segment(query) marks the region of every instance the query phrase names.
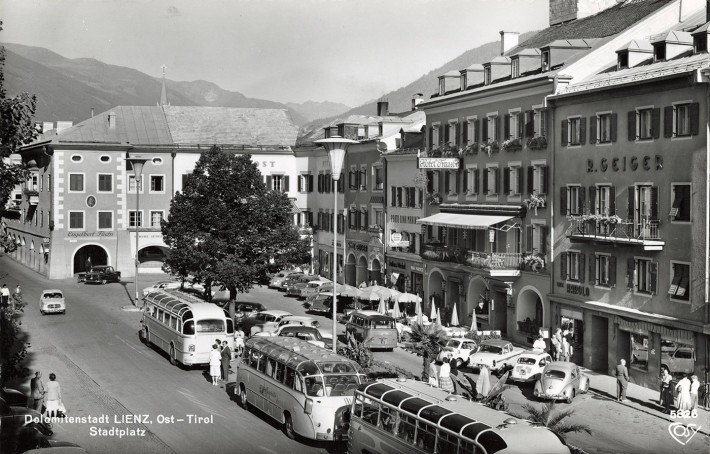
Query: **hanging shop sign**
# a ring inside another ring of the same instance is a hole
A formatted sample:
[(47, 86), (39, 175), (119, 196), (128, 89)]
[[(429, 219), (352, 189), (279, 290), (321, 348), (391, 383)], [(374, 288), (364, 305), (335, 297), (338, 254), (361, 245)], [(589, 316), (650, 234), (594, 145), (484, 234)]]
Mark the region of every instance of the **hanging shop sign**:
[(461, 158), (418, 158), (418, 163), (417, 167), (420, 169), (448, 169), (453, 170), (460, 169), (461, 165)]

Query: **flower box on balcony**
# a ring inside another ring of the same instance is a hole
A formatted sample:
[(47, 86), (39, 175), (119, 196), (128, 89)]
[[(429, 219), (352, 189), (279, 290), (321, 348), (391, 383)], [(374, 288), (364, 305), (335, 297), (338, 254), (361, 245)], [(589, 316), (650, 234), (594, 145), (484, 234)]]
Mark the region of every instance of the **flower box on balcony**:
[(441, 194), (437, 193), (427, 193), (427, 200), (430, 205), (438, 205), (442, 202), (442, 198)]
[(524, 200), (524, 202), (528, 209), (534, 210), (536, 216), (538, 208), (545, 208), (545, 202), (544, 198), (536, 193), (533, 193), (528, 199)]
[(494, 140), (486, 143), (482, 146), (482, 150), (486, 152), (489, 156), (493, 153), (499, 152), (500, 148), (498, 141)]
[(532, 254), (523, 256), (521, 260), (521, 264), (524, 269), (528, 269), (535, 272), (539, 272), (545, 268), (545, 262), (544, 258), (537, 255), (533, 255)]
[(462, 154), (464, 155), (468, 155), (477, 154), (479, 150), (479, 143), (475, 142), (465, 146), (462, 150)]
[(547, 140), (545, 136), (537, 136), (530, 138), (527, 142), (527, 147), (531, 150), (541, 150), (547, 148)]
[(502, 147), (501, 147), (503, 151), (510, 152), (521, 151), (522, 149), (522, 143), (520, 139), (518, 138), (514, 138), (516, 139), (510, 139), (503, 142)]

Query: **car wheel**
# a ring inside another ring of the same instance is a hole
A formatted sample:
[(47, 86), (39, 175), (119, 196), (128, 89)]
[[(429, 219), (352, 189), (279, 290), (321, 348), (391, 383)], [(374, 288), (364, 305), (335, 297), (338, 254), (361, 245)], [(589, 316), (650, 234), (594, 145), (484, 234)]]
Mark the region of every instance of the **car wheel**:
[(293, 423), (291, 415), (287, 412), (285, 412), (284, 415), (284, 423), (283, 430), (287, 437), (293, 440), (296, 436), (293, 426)]
[(570, 393), (567, 397), (566, 402), (567, 404), (571, 404), (572, 403), (575, 396), (575, 392), (573, 388)]
[(43, 316), (47, 314), (42, 310), (40, 309), (41, 316), (42, 314)]
[(102, 285), (104, 285), (108, 282), (107, 281), (106, 279), (102, 279), (101, 282)]
[(586, 382), (582, 390), (580, 391), (583, 393), (588, 393), (590, 385), (589, 386), (589, 381), (586, 381)]
[(248, 410), (249, 404), (248, 405), (247, 393), (246, 389), (244, 385), (245, 384), (240, 384), (239, 391), (239, 404), (243, 409)]
[(461, 358), (457, 358), (455, 362), (455, 368), (458, 369), (462, 367), (464, 363), (464, 362)]
[(151, 346), (150, 334), (148, 328), (144, 328), (144, 337), (145, 343), (147, 346)]
[(170, 358), (170, 363), (173, 365), (177, 365), (178, 363), (177, 359), (176, 358), (176, 353), (174, 345), (171, 344), (170, 349), (170, 354), (169, 352)]

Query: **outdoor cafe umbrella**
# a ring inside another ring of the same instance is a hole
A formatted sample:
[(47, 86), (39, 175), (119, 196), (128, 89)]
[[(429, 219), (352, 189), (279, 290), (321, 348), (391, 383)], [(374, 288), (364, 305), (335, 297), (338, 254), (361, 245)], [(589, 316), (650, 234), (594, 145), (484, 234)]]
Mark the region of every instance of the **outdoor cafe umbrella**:
[(441, 323), (440, 309), (438, 308), (437, 307), (436, 318), (436, 323), (438, 327), (442, 326)]
[(377, 312), (381, 313), (379, 314), (387, 315), (387, 305), (385, 302), (385, 301), (384, 297), (381, 297)]
[(417, 300), (416, 305), (416, 310), (417, 324), (421, 327), (423, 324), (423, 316), (421, 302)]
[(459, 326), (459, 319), (457, 313), (456, 304), (455, 302), (453, 308), (452, 312), (450, 325), (453, 326)]
[(363, 289), (358, 289), (356, 295), (358, 299), (369, 301), (377, 301), (381, 299), (381, 295), (374, 291), (370, 288), (367, 288)]
[(429, 319), (432, 321), (437, 319), (437, 312), (435, 302), (432, 296), (431, 305), (431, 311)]
[(401, 318), (402, 315), (399, 307), (399, 303), (396, 301), (395, 300), (394, 305), (392, 315), (393, 318), (397, 319)]
[(473, 332), (477, 332), (477, 318), (475, 310), (475, 307), (472, 313), (472, 317), (471, 330)]
[(357, 296), (358, 290), (356, 287), (345, 284), (339, 284), (338, 287), (338, 292), (340, 296), (353, 298)]
[(395, 298), (397, 296), (401, 294), (401, 292), (400, 292), (395, 289), (385, 288), (380, 288), (382, 289), (377, 289), (376, 292), (377, 293), (387, 299)]
[(420, 296), (409, 293), (402, 293), (394, 297), (394, 300), (399, 303), (417, 303), (421, 302), (421, 297), (418, 297)]

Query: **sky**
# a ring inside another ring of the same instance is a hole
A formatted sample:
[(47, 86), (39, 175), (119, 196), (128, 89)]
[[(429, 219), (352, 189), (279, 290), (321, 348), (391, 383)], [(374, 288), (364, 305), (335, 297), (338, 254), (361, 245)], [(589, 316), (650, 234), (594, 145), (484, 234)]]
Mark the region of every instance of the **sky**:
[(133, 68), (153, 76), (160, 76), (165, 65), (167, 78), (180, 81), (207, 80), (225, 89), (239, 92), (249, 97), (284, 102), (331, 101), (354, 107), (406, 85), (468, 50), (500, 38), (500, 30), (523, 32), (548, 27), (548, 0), (99, 0), (0, 0), (0, 18), (4, 23), (0, 41), (47, 48), (67, 58), (91, 57), (106, 63)]

